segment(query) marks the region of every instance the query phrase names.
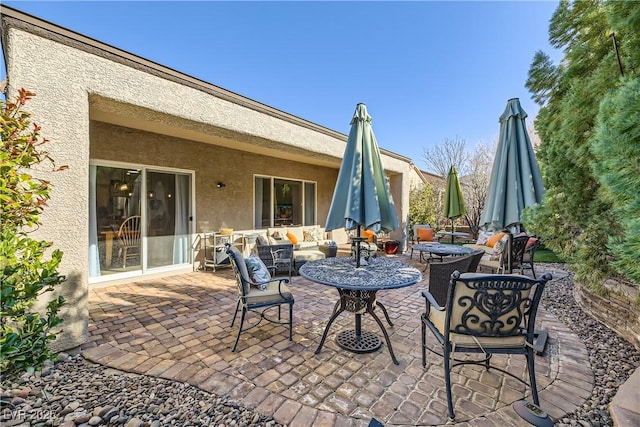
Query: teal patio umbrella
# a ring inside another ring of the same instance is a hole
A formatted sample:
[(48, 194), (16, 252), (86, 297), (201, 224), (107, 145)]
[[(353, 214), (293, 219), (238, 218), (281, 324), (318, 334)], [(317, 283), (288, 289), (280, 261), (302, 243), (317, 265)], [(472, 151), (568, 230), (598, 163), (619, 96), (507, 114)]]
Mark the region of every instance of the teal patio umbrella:
[[(466, 214), (466, 207), (464, 201), (458, 176), (457, 169), (452, 165), (449, 171), (447, 179), (443, 215), (445, 217), (452, 220), (452, 234), (455, 233), (454, 224), (455, 219)], [(454, 241), (454, 235), (451, 235), (452, 244)]]
[(519, 99), (515, 98), (508, 100), (505, 111), (500, 117), (500, 132), (498, 144), (490, 179), (485, 205), (480, 220), (480, 227), (489, 230), (498, 230), (509, 228), (517, 232), (521, 223), (521, 214), (525, 207), (533, 207), (541, 202), (544, 192), (541, 174), (526, 127), (525, 121), (527, 114), (521, 107)]
[[(391, 231), (397, 229), (399, 224), (390, 189), (389, 182), (385, 173), (376, 139), (371, 126), (371, 117), (367, 112), (365, 104), (359, 103), (351, 121), (351, 127), (334, 192), (325, 227), (327, 231), (340, 228), (345, 228), (349, 230), (357, 229), (357, 236), (360, 237), (362, 229)], [(356, 254), (358, 267), (360, 254)]]

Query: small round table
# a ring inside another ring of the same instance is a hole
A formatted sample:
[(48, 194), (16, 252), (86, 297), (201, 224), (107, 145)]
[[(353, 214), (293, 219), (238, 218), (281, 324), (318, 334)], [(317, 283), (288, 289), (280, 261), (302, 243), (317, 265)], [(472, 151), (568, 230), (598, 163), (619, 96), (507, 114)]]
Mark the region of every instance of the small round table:
[(398, 365), (388, 334), (382, 322), (374, 312), (375, 307), (380, 307), (388, 323), (393, 326), (385, 307), (376, 301), (376, 294), (379, 290), (399, 288), (415, 284), (422, 279), (422, 275), (418, 269), (403, 263), (382, 257), (370, 258), (368, 262), (364, 262), (357, 269), (355, 261), (352, 257), (336, 257), (307, 262), (300, 268), (299, 273), (302, 277), (317, 283), (334, 287), (338, 290), (339, 298), (334, 307), (333, 312), (326, 326), (320, 343), (315, 353), (319, 354), (323, 346), (331, 326), (340, 313), (347, 311), (355, 314), (355, 329), (341, 331), (337, 335), (336, 340), (339, 346), (347, 350), (357, 353), (368, 353), (378, 350), (382, 344), (380, 338), (371, 332), (363, 332), (361, 326), (361, 316), (366, 313), (370, 314), (379, 326), (383, 334), (394, 364)]
[(419, 244), (413, 245), (413, 249), (419, 251), (420, 255), (420, 261), (424, 261), (426, 264), (424, 270), (425, 272), (428, 265), (428, 260), (424, 258), (423, 252), (427, 252), (431, 255), (435, 255), (441, 258), (445, 256), (460, 255), (466, 255), (472, 253), (474, 249), (467, 247), (458, 245), (450, 244), (442, 244), (439, 243), (435, 244)]

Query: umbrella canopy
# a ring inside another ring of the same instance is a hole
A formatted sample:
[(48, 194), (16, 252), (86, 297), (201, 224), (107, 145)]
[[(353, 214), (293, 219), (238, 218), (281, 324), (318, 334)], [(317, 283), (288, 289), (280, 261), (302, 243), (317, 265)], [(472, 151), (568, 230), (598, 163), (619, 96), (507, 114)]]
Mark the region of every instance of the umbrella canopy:
[(368, 113), (365, 105), (361, 103), (357, 105), (351, 124), (351, 128), (338, 176), (325, 228), (328, 231), (339, 228), (358, 229), (358, 236), (362, 228), (366, 229), (391, 231), (397, 228), (399, 224), (390, 190), (389, 182), (384, 170), (378, 146), (371, 125), (371, 117)]
[(463, 197), (456, 167), (455, 166), (451, 166), (447, 179), (445, 198), (443, 215), (447, 218), (454, 219), (466, 214), (466, 208)]
[(505, 111), (500, 117), (500, 132), (497, 150), (491, 174), (486, 202), (480, 220), (480, 224), (482, 228), (490, 230), (498, 230), (506, 228), (519, 228), (521, 221), (521, 213), (525, 207), (532, 207), (541, 202), (544, 193), (544, 189), (540, 172), (526, 127), (525, 120), (528, 114), (521, 108), (519, 99), (515, 98), (508, 101)]
[[(452, 220), (452, 227), (451, 231), (455, 233), (454, 224), (454, 219), (466, 214), (466, 207), (464, 201), (458, 176), (457, 169), (452, 165), (449, 171), (447, 178), (445, 198), (444, 205), (443, 216)], [(452, 235), (452, 244), (454, 240), (454, 235)]]

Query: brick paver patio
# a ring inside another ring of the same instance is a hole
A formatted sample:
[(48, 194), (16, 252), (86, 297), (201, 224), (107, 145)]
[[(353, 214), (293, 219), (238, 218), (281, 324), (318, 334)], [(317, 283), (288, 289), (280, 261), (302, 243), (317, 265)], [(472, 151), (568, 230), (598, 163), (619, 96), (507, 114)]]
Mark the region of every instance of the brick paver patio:
[[(230, 352), (239, 326), (230, 327), (236, 304), (236, 285), (230, 268), (214, 272), (197, 272), (92, 289), (89, 294), (90, 342), (83, 352), (87, 359), (116, 369), (186, 382), (220, 395), (227, 394), (261, 413), (272, 414), (277, 422), (292, 426), (366, 426), (373, 417), (386, 425), (443, 425), (447, 420), (442, 358), (429, 352), (427, 368), (422, 368), (420, 352), (420, 315), (424, 310), (424, 301), (420, 294), (428, 285), (426, 279), (411, 287), (378, 292), (378, 298), (387, 308), (395, 326), (387, 329), (400, 365), (394, 365), (385, 345), (373, 354), (353, 354), (342, 349), (335, 343), (335, 334), (342, 329), (353, 327), (353, 314), (343, 313), (335, 323), (320, 355), (314, 353), (337, 298), (336, 290), (294, 276), (290, 287), (295, 297), (293, 342), (288, 341), (287, 327), (264, 322), (242, 335), (237, 353)], [(536, 357), (536, 370), (541, 406), (556, 420), (581, 405), (591, 395), (593, 376), (584, 344), (563, 324), (541, 309), (537, 324), (551, 334), (545, 355)], [(528, 425), (512, 410), (511, 403), (526, 397), (524, 385), (497, 371), (487, 371), (477, 366), (456, 367), (452, 376), (457, 422), (472, 426), (505, 425)], [(526, 379), (525, 357), (493, 356), (492, 362)], [(369, 317), (364, 315), (363, 330), (379, 332), (379, 326)], [(417, 262), (399, 254), (396, 259), (411, 263)], [(433, 336), (427, 336), (433, 346)]]

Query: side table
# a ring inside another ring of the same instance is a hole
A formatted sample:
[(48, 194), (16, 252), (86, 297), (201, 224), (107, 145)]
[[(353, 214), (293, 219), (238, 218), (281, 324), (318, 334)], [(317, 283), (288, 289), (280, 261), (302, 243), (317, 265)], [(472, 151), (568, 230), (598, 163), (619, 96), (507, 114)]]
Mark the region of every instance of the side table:
[(320, 244), (319, 249), (323, 254), (324, 252), (325, 258), (337, 257), (337, 251), (338, 247), (336, 246), (321, 245)]

